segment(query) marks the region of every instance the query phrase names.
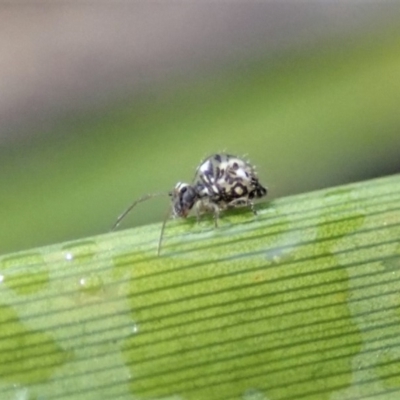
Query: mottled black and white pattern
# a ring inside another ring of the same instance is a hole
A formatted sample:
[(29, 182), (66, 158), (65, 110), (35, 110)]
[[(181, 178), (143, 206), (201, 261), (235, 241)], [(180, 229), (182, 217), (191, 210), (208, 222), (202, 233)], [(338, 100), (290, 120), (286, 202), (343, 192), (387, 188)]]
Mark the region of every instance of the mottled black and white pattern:
[[(194, 209), (198, 218), (204, 213), (208, 212), (214, 214), (215, 225), (217, 226), (220, 212), (226, 209), (247, 206), (256, 214), (253, 201), (267, 195), (267, 188), (260, 184), (254, 168), (250, 163), (236, 156), (225, 154), (214, 154), (203, 161), (198, 167), (193, 181), (191, 184), (179, 182), (169, 194), (172, 204), (172, 216), (177, 217), (186, 218), (192, 209)], [(159, 195), (163, 195), (163, 193), (145, 195), (131, 204), (118, 218), (112, 229), (115, 229), (126, 215), (139, 203)], [(165, 218), (161, 230), (157, 254), (160, 254), (161, 244), (166, 220)]]
[(183, 183), (179, 182), (170, 194), (173, 206), (173, 214), (177, 217), (186, 217), (194, 206), (197, 216), (204, 212), (211, 212), (215, 215), (216, 226), (220, 211), (234, 207), (249, 206), (255, 214), (253, 200), (264, 197), (267, 193), (267, 189), (260, 184), (254, 168), (251, 164), (236, 156), (225, 154), (215, 154), (205, 159), (198, 167), (192, 184)]

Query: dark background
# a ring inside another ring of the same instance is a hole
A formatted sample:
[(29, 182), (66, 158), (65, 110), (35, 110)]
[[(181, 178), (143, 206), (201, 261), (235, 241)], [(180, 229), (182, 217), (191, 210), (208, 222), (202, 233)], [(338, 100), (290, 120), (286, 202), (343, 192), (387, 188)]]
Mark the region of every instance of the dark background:
[[(212, 153), (224, 150), (237, 155), (246, 155), (257, 165), (261, 181), (269, 187), (272, 198), (399, 172), (400, 128), (400, 4), (378, 2), (201, 2), (135, 2), (111, 1), (94, 3), (48, 2), (0, 6), (0, 252), (4, 253), (107, 232), (119, 213), (135, 198), (149, 192), (170, 190), (177, 181), (190, 181), (200, 160)], [(140, 206), (124, 223), (125, 227), (161, 220), (168, 200), (161, 198)]]

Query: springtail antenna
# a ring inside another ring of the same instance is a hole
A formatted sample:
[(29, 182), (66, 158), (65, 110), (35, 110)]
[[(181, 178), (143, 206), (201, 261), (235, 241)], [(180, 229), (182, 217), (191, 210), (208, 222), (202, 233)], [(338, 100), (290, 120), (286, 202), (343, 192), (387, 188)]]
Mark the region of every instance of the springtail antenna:
[(157, 256), (160, 256), (161, 250), (162, 241), (163, 235), (165, 229), (166, 223), (168, 220), (171, 214), (172, 210), (172, 206), (169, 206), (165, 215), (163, 221), (162, 225), (159, 239), (158, 243), (157, 252)]
[[(148, 194), (140, 198), (132, 203), (117, 219), (114, 225), (112, 226), (111, 231), (115, 230), (119, 225), (121, 222), (134, 207), (138, 204), (145, 201), (157, 196), (166, 195), (166, 193), (154, 193), (152, 194)], [(164, 227), (165, 223), (165, 221), (163, 225)]]

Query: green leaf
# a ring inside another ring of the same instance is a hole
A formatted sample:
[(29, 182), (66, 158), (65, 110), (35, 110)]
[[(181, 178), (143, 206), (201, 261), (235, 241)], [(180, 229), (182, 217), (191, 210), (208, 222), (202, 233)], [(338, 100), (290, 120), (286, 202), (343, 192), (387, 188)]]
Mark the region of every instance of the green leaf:
[(400, 391), (400, 179), (398, 175), (391, 177), (286, 198), (259, 204), (257, 218), (245, 209), (225, 212), (218, 229), (214, 229), (212, 219), (206, 218), (198, 224), (193, 219), (168, 221), (160, 258), (155, 255), (160, 225), (152, 225), (6, 256), (0, 258), (0, 399), (227, 399), (261, 400), (274, 399), (398, 399)]

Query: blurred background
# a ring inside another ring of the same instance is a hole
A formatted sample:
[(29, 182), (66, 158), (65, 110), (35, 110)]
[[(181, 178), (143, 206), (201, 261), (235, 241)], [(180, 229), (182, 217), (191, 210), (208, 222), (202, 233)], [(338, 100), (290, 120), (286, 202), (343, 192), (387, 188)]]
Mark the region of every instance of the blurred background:
[[(119, 214), (136, 198), (146, 193), (171, 190), (177, 181), (190, 181), (201, 158), (222, 150), (238, 155), (247, 155), (257, 167), (261, 181), (271, 189), (269, 199), (400, 172), (400, 4), (393, 2), (198, 2), (113, 1), (95, 3), (49, 2), (0, 5), (0, 254), (107, 232)], [(161, 198), (141, 205), (124, 222), (121, 229), (161, 220), (169, 200)]]

